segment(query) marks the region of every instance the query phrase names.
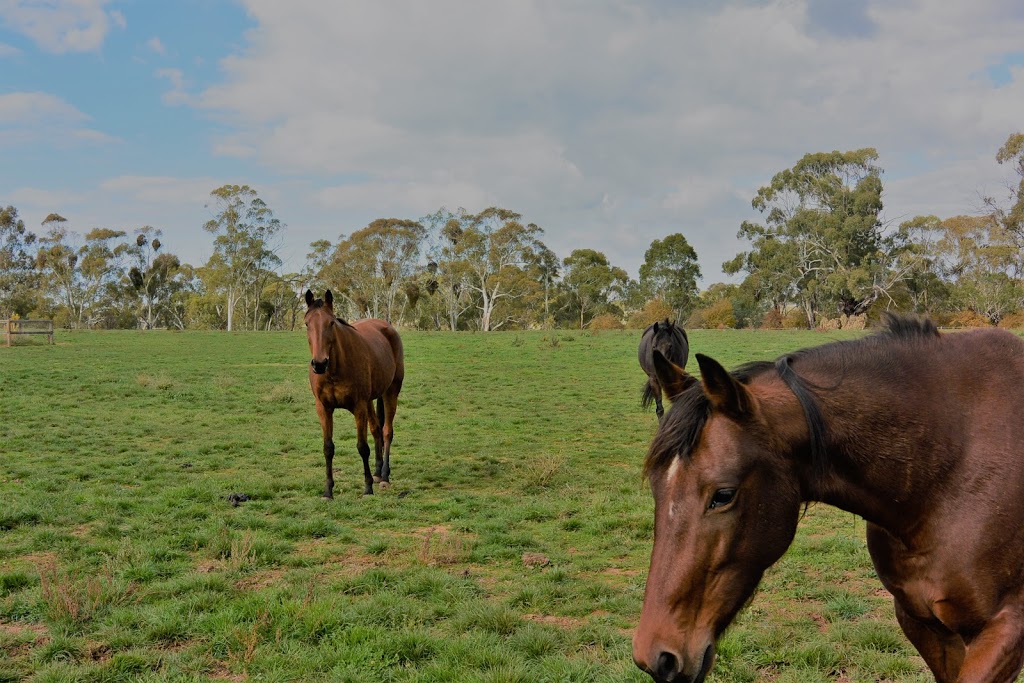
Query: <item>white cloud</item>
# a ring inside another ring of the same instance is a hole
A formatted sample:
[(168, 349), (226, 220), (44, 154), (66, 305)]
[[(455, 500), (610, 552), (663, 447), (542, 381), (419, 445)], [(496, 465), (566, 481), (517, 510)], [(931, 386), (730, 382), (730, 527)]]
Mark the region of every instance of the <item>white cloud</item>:
[(41, 48), (51, 53), (84, 52), (96, 51), (102, 46), (111, 24), (123, 30), (127, 24), (122, 12), (105, 10), (109, 0), (0, 0), (0, 22), (11, 29), (29, 37)]
[(155, 75), (159, 78), (165, 79), (169, 82), (171, 89), (163, 94), (161, 99), (164, 103), (172, 106), (177, 105), (188, 104), (192, 102), (192, 97), (186, 90), (186, 82), (183, 70), (175, 68), (163, 68), (156, 71)]
[(188, 205), (202, 205), (206, 203), (212, 190), (224, 184), (224, 181), (218, 181), (209, 177), (187, 178), (164, 176), (146, 176), (124, 175), (104, 180), (99, 186), (101, 190), (122, 196), (132, 200), (151, 204)]
[(146, 41), (146, 47), (156, 54), (162, 55), (166, 55), (167, 51), (165, 46), (159, 37), (155, 36)]
[[(973, 211), (979, 190), (1000, 188), (994, 153), (1009, 133), (1024, 127), (1024, 67), (1008, 66), (1009, 81), (995, 87), (987, 71), (1020, 50), (1024, 13), (1007, 0), (869, 0), (837, 6), (824, 0), (737, 0), (727, 3), (604, 2), (600, 3), (527, 3), (516, 0), (470, 3), (458, 0), (324, 3), (319, 0), (242, 0), (256, 26), (220, 65), (221, 81), (201, 91), (180, 68), (154, 71), (166, 83), (165, 104), (197, 106), (218, 122), (211, 153), (260, 168), (267, 180), (258, 190), (290, 226), (292, 241), (356, 230), (377, 215), (420, 216), (443, 205), (475, 210), (494, 203), (516, 210), (546, 229), (545, 241), (562, 257), (578, 246), (593, 246), (635, 273), (650, 241), (681, 230), (700, 253), (706, 283), (721, 279), (719, 264), (744, 248), (734, 237), (742, 220), (756, 217), (748, 204), (759, 186), (809, 152), (876, 146), (886, 171), (886, 213), (892, 219), (923, 212), (945, 214)], [(54, 52), (95, 49), (125, 19), (104, 0), (0, 0), (0, 21)], [(104, 181), (96, 194), (122, 219), (183, 225), (183, 235), (202, 223), (174, 217), (175, 206), (202, 207), (217, 182), (211, 179), (126, 175)], [(42, 92), (0, 95), (0, 145), (49, 139), (37, 123), (67, 140), (110, 142), (110, 136), (89, 129), (89, 118), (67, 102)], [(155, 35), (146, 45), (156, 55), (167, 50)]]
[[(200, 94), (196, 101), (234, 129), (214, 145), (222, 155), (253, 156), (267, 167), (302, 175), (356, 177), (314, 193), (324, 208), (392, 214), (402, 207), (411, 215), (440, 206), (502, 204), (547, 227), (551, 245), (586, 239), (616, 251), (608, 256), (635, 271), (649, 242), (678, 229), (709, 251), (701, 252), (705, 273), (714, 281), (721, 263), (743, 248), (733, 237), (758, 186), (808, 152), (874, 146), (895, 168), (911, 157), (927, 159), (917, 175), (955, 166), (963, 160), (991, 159), (1004, 138), (1023, 124), (1024, 72), (1013, 67), (1011, 82), (996, 89), (984, 75), (987, 68), (1018, 48), (1024, 17), (1002, 0), (867, 2), (832, 16), (829, 4), (784, 1), (695, 6), (654, 3), (623, 4), (411, 2), (392, 3), (246, 0), (244, 4), (259, 26), (248, 33), (246, 48), (222, 61), (223, 81)], [(930, 201), (938, 206), (951, 196), (923, 181), (914, 208)], [(890, 188), (887, 207), (897, 214), (911, 208), (903, 184)], [(971, 195), (980, 176), (964, 176), (959, 183)]]
[(0, 147), (37, 145), (61, 148), (83, 143), (106, 144), (117, 141), (116, 137), (84, 126), (90, 118), (72, 105), (60, 98), (48, 93), (38, 92), (15, 92), (0, 95)]
[(15, 92), (0, 95), (0, 125), (9, 126), (27, 125), (42, 120), (81, 121), (87, 118), (83, 113), (60, 98), (50, 94), (41, 92)]
[(0, 58), (12, 57), (21, 54), (21, 51), (17, 48), (8, 44), (4, 43), (0, 43)]

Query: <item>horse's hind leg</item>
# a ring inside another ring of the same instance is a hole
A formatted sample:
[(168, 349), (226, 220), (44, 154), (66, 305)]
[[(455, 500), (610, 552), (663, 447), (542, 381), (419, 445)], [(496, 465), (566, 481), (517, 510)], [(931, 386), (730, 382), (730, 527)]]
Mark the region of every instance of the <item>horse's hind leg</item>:
[(654, 398), (656, 409), (656, 414), (659, 421), (660, 422), (664, 414), (663, 402), (662, 401), (663, 392), (660, 383), (653, 380), (649, 380), (652, 393)]
[(323, 449), (326, 473), (325, 486), (323, 497), (329, 499), (333, 499), (333, 490), (334, 486), (333, 473), (333, 459), (335, 449), (333, 439), (333, 408), (327, 408), (318, 400), (316, 403), (316, 410), (321, 424), (323, 436)]
[(373, 495), (373, 478), (371, 474), (369, 463), (369, 446), (367, 442), (367, 430), (368, 422), (374, 419), (372, 413), (368, 411), (365, 405), (357, 408), (354, 414), (356, 423), (357, 435), (357, 449), (362, 460), (364, 473), (364, 495)]
[(374, 482), (381, 482), (381, 475), (383, 464), (383, 448), (384, 444), (383, 433), (383, 405), (380, 399), (377, 400), (378, 410), (374, 413), (372, 400), (369, 404), (369, 418), (368, 420), (370, 431), (374, 441), (375, 460), (373, 474), (373, 478)]
[(383, 425), (384, 461), (381, 476), (381, 482), (389, 482), (390, 476), (390, 450), (393, 439), (394, 432), (393, 428), (395, 415), (397, 410), (398, 397), (401, 387), (400, 382), (392, 385), (383, 397), (383, 402), (384, 416)]

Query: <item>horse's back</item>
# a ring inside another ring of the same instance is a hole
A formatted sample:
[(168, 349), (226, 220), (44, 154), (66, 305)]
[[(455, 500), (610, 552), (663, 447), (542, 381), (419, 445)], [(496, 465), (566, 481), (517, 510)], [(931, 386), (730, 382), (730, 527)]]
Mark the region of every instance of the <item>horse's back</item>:
[(380, 355), (383, 361), (385, 357), (389, 358), (394, 367), (393, 379), (400, 384), (404, 378), (404, 348), (399, 334), (389, 322), (380, 319), (372, 318), (357, 321), (350, 324), (360, 333), (360, 335), (375, 352)]

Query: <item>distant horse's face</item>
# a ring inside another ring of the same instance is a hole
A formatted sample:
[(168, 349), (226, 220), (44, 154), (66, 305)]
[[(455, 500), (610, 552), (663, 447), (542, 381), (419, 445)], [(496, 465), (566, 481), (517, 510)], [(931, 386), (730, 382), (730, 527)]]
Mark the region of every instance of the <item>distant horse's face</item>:
[(333, 309), (333, 302), (330, 290), (325, 293), (325, 298), (322, 302), (314, 299), (311, 291), (307, 290), (306, 296), (307, 310), (304, 320), (307, 332), (307, 337), (311, 354), (311, 366), (314, 374), (325, 374), (329, 363), (329, 351), (332, 347), (336, 326), (336, 321)]
[(716, 641), (756, 589), (764, 571), (782, 555), (793, 539), (799, 515), (800, 497), (796, 481), (785, 474), (789, 469), (763, 446), (764, 436), (755, 425), (712, 412), (691, 454), (674, 457), (658, 471), (651, 472), (651, 486), (655, 501), (655, 537), (640, 623), (633, 637), (634, 662), (659, 682), (701, 683), (713, 664)]

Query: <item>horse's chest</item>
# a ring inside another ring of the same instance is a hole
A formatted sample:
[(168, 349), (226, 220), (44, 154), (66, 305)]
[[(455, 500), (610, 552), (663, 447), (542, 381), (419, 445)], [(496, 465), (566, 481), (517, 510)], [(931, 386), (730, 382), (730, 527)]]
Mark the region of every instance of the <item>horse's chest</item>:
[(316, 392), (317, 399), (325, 406), (333, 408), (352, 409), (352, 399), (353, 393), (351, 389), (347, 384), (335, 383), (321, 385)]

